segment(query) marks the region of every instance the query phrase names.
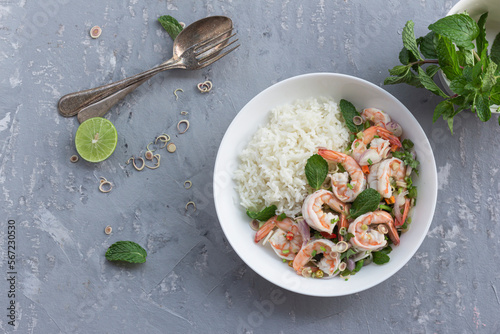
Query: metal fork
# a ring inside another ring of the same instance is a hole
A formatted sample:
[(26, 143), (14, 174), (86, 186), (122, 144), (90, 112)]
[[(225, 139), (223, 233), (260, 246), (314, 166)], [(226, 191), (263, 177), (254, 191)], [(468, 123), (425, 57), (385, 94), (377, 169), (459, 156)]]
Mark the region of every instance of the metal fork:
[(161, 64), (151, 69), (122, 80), (95, 88), (65, 95), (59, 101), (58, 106), (60, 114), (66, 117), (77, 115), (80, 122), (93, 117), (103, 116), (117, 102), (140, 85), (159, 72), (175, 68), (191, 70), (200, 69), (214, 63), (240, 46), (239, 44), (229, 49), (238, 39), (230, 41), (236, 34), (232, 34), (232, 22), (229, 18), (222, 16), (214, 16), (197, 21), (185, 28), (177, 37), (174, 42), (173, 57)]

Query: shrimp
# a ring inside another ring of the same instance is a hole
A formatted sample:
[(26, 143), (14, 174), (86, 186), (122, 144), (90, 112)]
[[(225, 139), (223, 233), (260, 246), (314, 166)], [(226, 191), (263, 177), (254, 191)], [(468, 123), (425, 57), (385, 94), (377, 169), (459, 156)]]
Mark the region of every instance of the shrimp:
[(390, 198), (392, 195), (391, 179), (397, 182), (403, 182), (406, 175), (406, 168), (403, 161), (397, 158), (391, 158), (385, 160), (381, 162), (377, 172), (378, 186), (377, 191), (385, 198)]
[[(372, 126), (363, 131), (361, 138), (354, 140), (351, 146), (353, 154), (353, 157), (360, 166), (368, 165), (379, 162), (387, 157), (389, 150), (395, 151), (402, 147), (401, 141), (388, 130), (379, 126)], [(370, 143), (370, 149), (366, 148)]]
[(302, 207), (302, 213), (303, 217), (309, 226), (316, 230), (324, 232), (331, 233), (336, 225), (336, 223), (339, 219), (338, 215), (336, 215), (330, 212), (326, 213), (322, 210), (322, 206), (326, 204), (333, 210), (345, 216), (348, 214), (349, 206), (343, 203), (336, 198), (332, 192), (322, 189), (321, 189), (306, 197)]
[(389, 213), (381, 210), (367, 213), (360, 216), (349, 225), (349, 232), (355, 236), (351, 237), (350, 241), (355, 248), (359, 250), (374, 251), (384, 248), (387, 244), (387, 242), (384, 237), (384, 234), (375, 229), (375, 225), (384, 224), (387, 228), (388, 235), (392, 242), (396, 245), (400, 244), (399, 236), (392, 217)]
[(388, 115), (384, 112), (383, 111), (376, 108), (367, 108), (362, 111), (361, 116), (370, 121), (374, 123), (374, 125), (379, 126), (385, 128), (387, 123), (391, 122), (391, 119), (389, 115)]
[(410, 207), (410, 199), (405, 197), (408, 193), (409, 192), (405, 190), (396, 196), (394, 205), (393, 209), (393, 213), (395, 217), (395, 226), (402, 226), (406, 220)]
[[(331, 176), (333, 192), (341, 202), (353, 202), (358, 195), (366, 188), (366, 180), (363, 172), (359, 165), (353, 158), (346, 154), (326, 149), (320, 148), (317, 153), (327, 160), (337, 163), (341, 163), (347, 173), (336, 173)], [(349, 176), (351, 180), (349, 183)]]
[(280, 221), (275, 216), (271, 218), (257, 231), (255, 239), (256, 243), (266, 236), (277, 226), (277, 228), (273, 235), (270, 237), (269, 242), (272, 248), (279, 257), (289, 260), (293, 260), (301, 248), (302, 247), (303, 239), (298, 223), (294, 221), (290, 218), (286, 218)]
[(301, 249), (296, 256), (293, 262), (293, 267), (297, 274), (302, 275), (304, 269), (308, 269), (307, 265), (316, 254), (323, 253), (323, 258), (315, 265), (322, 271), (330, 276), (336, 275), (338, 273), (338, 269), (340, 262), (340, 254), (337, 250), (336, 244), (329, 240), (325, 239), (318, 239), (310, 242)]

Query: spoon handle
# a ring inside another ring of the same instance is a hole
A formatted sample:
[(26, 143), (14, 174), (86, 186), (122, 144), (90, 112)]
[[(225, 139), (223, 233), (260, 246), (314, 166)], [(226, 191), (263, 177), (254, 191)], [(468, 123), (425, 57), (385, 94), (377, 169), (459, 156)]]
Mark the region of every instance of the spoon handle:
[[(159, 72), (174, 68), (185, 68), (179, 59), (173, 58), (151, 69), (119, 81), (98, 87), (64, 95), (58, 102), (59, 113), (63, 116), (68, 117), (74, 116), (84, 109), (91, 110), (101, 116), (105, 114), (113, 105), (141, 84)], [(103, 111), (99, 112), (102, 107)]]

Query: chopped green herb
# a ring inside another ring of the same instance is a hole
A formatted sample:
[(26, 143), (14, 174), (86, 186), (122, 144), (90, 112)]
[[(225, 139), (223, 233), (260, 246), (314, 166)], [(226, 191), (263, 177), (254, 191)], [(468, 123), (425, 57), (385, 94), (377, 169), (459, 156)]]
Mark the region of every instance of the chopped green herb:
[(321, 246), (320, 248), (322, 252), (325, 252), (326, 251), (325, 247)]
[(316, 250), (313, 250), (311, 256), (312, 254), (312, 257), (316, 256), (317, 252)]
[(330, 223), (333, 224), (334, 224), (339, 221), (339, 218), (337, 217), (333, 219), (331, 219)]
[(368, 159), (367, 161), (369, 165), (372, 165), (373, 163), (371, 159)]
[(283, 263), (287, 262), (287, 260), (283, 258), (282, 261)]
[(355, 267), (354, 272), (359, 272), (363, 266), (364, 262), (364, 260), (358, 260), (360, 261), (356, 262), (356, 266)]
[(374, 138), (380, 138), (380, 136), (376, 135), (374, 135)]
[(291, 251), (289, 250), (282, 250), (282, 251), (283, 254), (287, 254)]
[(384, 210), (390, 212), (392, 211), (392, 208), (386, 205), (382, 204), (380, 204), (379, 207), (379, 209)]
[(381, 265), (386, 263), (390, 261), (390, 259), (388, 255), (380, 251), (376, 252), (373, 252), (373, 262), (378, 265)]
[(278, 214), (277, 219), (278, 221), (282, 221), (283, 220), (287, 217), (285, 213), (283, 213), (279, 215)]
[(349, 183), (348, 182), (347, 186), (349, 189), (353, 189), (353, 185)]
[(343, 253), (341, 254), (340, 259), (341, 261), (346, 258), (348, 258), (353, 255), (356, 254), (356, 250), (355, 252), (354, 250), (350, 248), (351, 249), (349, 249)]
[(350, 233), (347, 233), (346, 237), (345, 235), (345, 241), (348, 242), (353, 236), (354, 238), (354, 235)]

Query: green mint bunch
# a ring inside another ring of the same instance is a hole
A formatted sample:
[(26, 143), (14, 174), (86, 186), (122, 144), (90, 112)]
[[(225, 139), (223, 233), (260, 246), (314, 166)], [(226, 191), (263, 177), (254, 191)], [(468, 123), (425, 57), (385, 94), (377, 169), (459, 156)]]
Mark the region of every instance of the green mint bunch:
[[(488, 13), (484, 13), (477, 23), (466, 13), (447, 16), (430, 25), (428, 34), (422, 37), (415, 38), (413, 21), (408, 21), (403, 29), (402, 36), (404, 46), (399, 55), (401, 64), (389, 70), (390, 76), (385, 79), (384, 85), (404, 83), (420, 88), (424, 88), (446, 99), (436, 106), (433, 117), (434, 123), (440, 116), (446, 121), (453, 134), (453, 118), (463, 110), (471, 110), (484, 122), (491, 118), (491, 105), (500, 105), (500, 32), (496, 37), (489, 53), (486, 37), (485, 26)], [(456, 94), (449, 96), (438, 87), (434, 81), (434, 77), (440, 69), (450, 82), (450, 89)]]

